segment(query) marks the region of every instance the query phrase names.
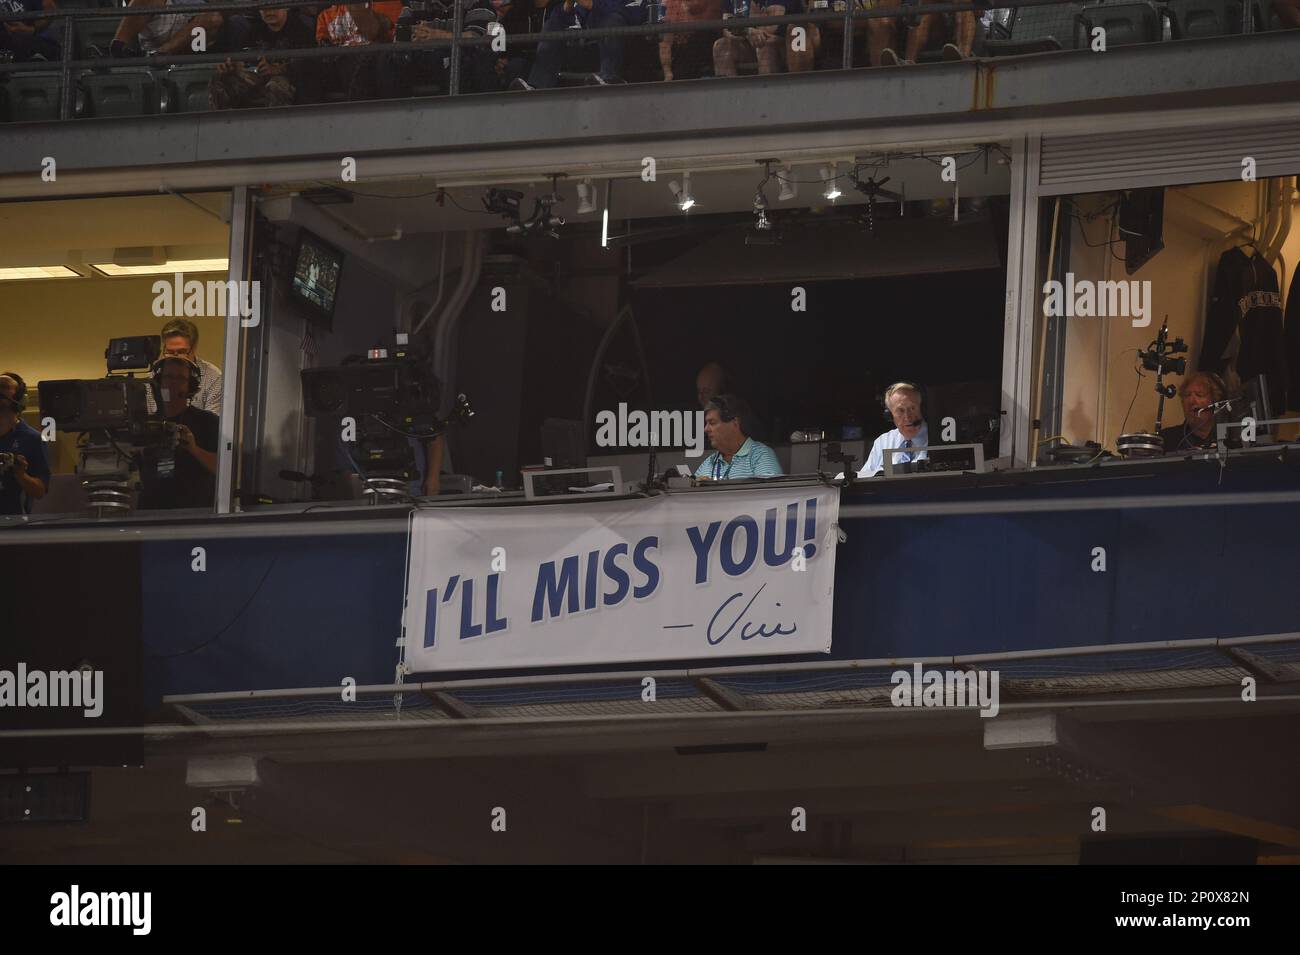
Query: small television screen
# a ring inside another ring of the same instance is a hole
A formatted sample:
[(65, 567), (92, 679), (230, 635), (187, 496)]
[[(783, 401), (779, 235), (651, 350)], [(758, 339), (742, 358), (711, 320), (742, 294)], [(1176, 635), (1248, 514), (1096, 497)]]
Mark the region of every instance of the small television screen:
[(338, 288), (343, 256), (341, 251), (304, 229), (300, 231), (294, 263), (290, 290), (292, 297), (307, 307), (317, 322), (326, 328), (331, 329)]

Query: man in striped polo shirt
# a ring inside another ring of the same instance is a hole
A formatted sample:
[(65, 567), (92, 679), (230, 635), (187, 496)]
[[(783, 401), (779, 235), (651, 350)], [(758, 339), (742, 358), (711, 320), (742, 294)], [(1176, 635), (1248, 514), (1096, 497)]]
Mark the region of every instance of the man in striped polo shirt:
[(734, 395), (723, 394), (712, 398), (706, 407), (705, 431), (715, 452), (706, 457), (695, 473), (696, 478), (706, 480), (730, 480), (783, 475), (783, 470), (774, 452), (770, 447), (747, 436), (745, 432), (745, 422), (753, 416), (747, 403)]

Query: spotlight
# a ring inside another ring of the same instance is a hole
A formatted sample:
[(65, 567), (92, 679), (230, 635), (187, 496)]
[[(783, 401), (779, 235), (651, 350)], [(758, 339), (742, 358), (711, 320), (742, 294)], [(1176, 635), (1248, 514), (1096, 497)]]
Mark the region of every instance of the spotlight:
[(778, 198), (779, 201), (789, 201), (797, 198), (798, 191), (797, 184), (791, 177), (791, 166), (787, 163), (784, 167), (780, 190)]
[(842, 193), (837, 184), (837, 163), (832, 163), (830, 167), (822, 167), (821, 171), (822, 177), (826, 182), (826, 187), (823, 194), (824, 198), (832, 202), (841, 197)]
[(576, 213), (580, 215), (594, 212), (596, 209), (594, 198), (594, 187), (590, 178), (580, 181), (577, 185), (577, 191), (579, 199), (579, 204)]
[(679, 209), (683, 212), (687, 212), (696, 205), (696, 201), (691, 194), (690, 183), (690, 172), (684, 172), (681, 183), (675, 181), (669, 182), (669, 187), (677, 201)]

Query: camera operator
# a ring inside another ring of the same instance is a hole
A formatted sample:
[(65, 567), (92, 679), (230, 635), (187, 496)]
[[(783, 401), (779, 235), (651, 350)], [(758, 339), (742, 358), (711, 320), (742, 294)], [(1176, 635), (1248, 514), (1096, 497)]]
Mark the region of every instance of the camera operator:
[(156, 479), (147, 479), (140, 503), (140, 509), (210, 507), (214, 501), (217, 451), (220, 436), (218, 416), (189, 404), (190, 393), (199, 378), (198, 366), (189, 358), (182, 356), (165, 356), (155, 363), (152, 372), (155, 389), (160, 393), (163, 418), (175, 426), (177, 438), (173, 473), (165, 474), (159, 466)]
[(22, 378), (14, 372), (7, 372), (0, 376), (0, 453), (7, 456), (0, 468), (0, 514), (22, 514), (30, 512), (30, 502), (46, 495), (50, 478), (50, 471), (43, 443), (38, 432), (20, 419), (27, 387)]

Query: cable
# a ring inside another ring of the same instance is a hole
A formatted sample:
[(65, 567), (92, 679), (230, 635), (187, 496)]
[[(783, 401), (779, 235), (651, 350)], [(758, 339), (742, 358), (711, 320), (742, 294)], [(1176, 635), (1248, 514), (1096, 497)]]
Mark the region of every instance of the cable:
[(430, 433), (408, 432), (389, 424), (385, 421), (376, 413), (371, 412), (369, 416), (382, 426), (393, 432), (407, 437), (429, 439), (435, 438), (445, 433), (446, 429), (441, 430)]
[(1127, 434), (1126, 428), (1127, 422), (1141, 387), (1141, 382), (1144, 377), (1140, 365), (1135, 365), (1135, 369), (1138, 379), (1134, 394), (1120, 428), (1120, 434)]
[(227, 632), (240, 618), (260, 592), (262, 588), (278, 561), (278, 554), (273, 556), (266, 570), (251, 594), (226, 625), (216, 632), (213, 636), (201, 643), (189, 649), (165, 654), (147, 654), (152, 659), (172, 659), (201, 651), (215, 642)]

